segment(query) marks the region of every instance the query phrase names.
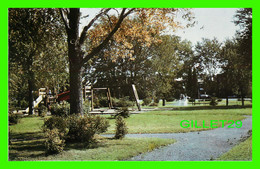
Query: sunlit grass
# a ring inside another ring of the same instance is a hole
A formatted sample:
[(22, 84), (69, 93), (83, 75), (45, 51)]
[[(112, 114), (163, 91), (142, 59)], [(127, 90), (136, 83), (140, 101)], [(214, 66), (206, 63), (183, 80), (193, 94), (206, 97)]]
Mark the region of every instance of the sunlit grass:
[(222, 161), (251, 161), (252, 159), (252, 136), (245, 141), (239, 144), (234, 147), (229, 151), (226, 153), (222, 155), (218, 158), (215, 160)]
[[(145, 113), (132, 115), (128, 118), (126, 120), (127, 125), (129, 129), (129, 133), (171, 133), (186, 132), (195, 131), (208, 130), (213, 128), (182, 128), (179, 123), (183, 120), (189, 120), (189, 121), (193, 120), (197, 120), (200, 125), (204, 119), (206, 126), (209, 126), (211, 120), (231, 120), (235, 121), (245, 119), (244, 115), (252, 115), (252, 111), (251, 107), (246, 109), (231, 109), (209, 110), (204, 110), (182, 111), (153, 111)], [(110, 118), (110, 125), (109, 129), (107, 133), (115, 133), (115, 124), (114, 126), (115, 120)], [(220, 123), (218, 123), (218, 127), (221, 127), (223, 125)], [(227, 123), (225, 121), (225, 126)]]

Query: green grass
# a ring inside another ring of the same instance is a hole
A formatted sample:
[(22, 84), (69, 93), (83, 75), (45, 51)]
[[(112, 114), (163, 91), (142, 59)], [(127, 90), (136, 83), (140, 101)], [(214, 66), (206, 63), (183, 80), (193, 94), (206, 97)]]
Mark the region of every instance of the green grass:
[[(202, 124), (202, 120), (204, 120), (206, 125), (210, 125), (210, 120), (231, 120), (235, 121), (245, 119), (244, 115), (252, 115), (252, 108), (247, 108), (245, 109), (231, 109), (209, 110), (179, 111), (153, 111), (145, 113), (132, 115), (128, 118), (126, 120), (127, 125), (129, 129), (129, 133), (170, 133), (187, 132), (194, 131), (209, 130), (204, 128), (183, 128), (179, 125), (182, 120), (197, 120), (199, 124)], [(109, 129), (107, 133), (115, 133), (115, 119), (109, 119), (110, 125)], [(217, 127), (221, 127), (221, 123), (219, 123)], [(225, 125), (227, 124), (225, 121)]]
[[(9, 156), (10, 160), (123, 160), (142, 153), (149, 151), (157, 147), (173, 143), (175, 140), (162, 139), (146, 138), (134, 139), (126, 138), (122, 140), (117, 140), (105, 138), (100, 138), (99, 142), (95, 148), (89, 149), (84, 148), (81, 144), (67, 144), (64, 152), (58, 155), (45, 156), (44, 137), (41, 128), (45, 119), (41, 117), (26, 117), (21, 119), (17, 125), (10, 126), (12, 143), (9, 148)], [(133, 115), (126, 119), (126, 121), (129, 133), (161, 133), (184, 132), (206, 130), (202, 128), (182, 128), (179, 123), (183, 120), (197, 120), (200, 125), (203, 119), (208, 126), (211, 119), (212, 120), (241, 120), (245, 118), (244, 115), (252, 115), (252, 108), (246, 108), (244, 109), (196, 110), (189, 110), (154, 111)], [(109, 115), (104, 117), (108, 117), (110, 125), (109, 129), (107, 133), (115, 134), (115, 120), (109, 118)], [(217, 126), (221, 128), (221, 123)]]
[(18, 161), (36, 161), (40, 160), (47, 161), (51, 160), (60, 161), (76, 161), (99, 160), (125, 160), (137, 155), (154, 150), (156, 148), (170, 144), (174, 143), (176, 141), (173, 139), (145, 138), (125, 138), (121, 140), (117, 140), (109, 138), (102, 138), (104, 137), (98, 139), (98, 143), (91, 148), (86, 148), (82, 143), (67, 144), (64, 151), (62, 153), (55, 155), (51, 155), (45, 156), (44, 138), (33, 140), (13, 141), (9, 148), (9, 160)]
[(12, 142), (9, 146), (9, 160), (27, 160), (31, 161), (38, 160), (123, 160), (138, 155), (138, 154), (147, 152), (159, 147), (167, 145), (176, 142), (172, 139), (143, 138), (137, 139), (129, 138), (125, 138), (121, 140), (117, 140), (109, 138), (98, 137), (98, 142), (95, 146), (88, 150), (83, 144), (66, 144), (65, 151), (58, 155), (50, 155), (46, 157), (44, 143), (45, 139), (41, 129), (45, 118), (37, 117), (27, 117), (21, 119), (17, 125), (10, 126), (11, 133), (10, 136)]
[(20, 119), (18, 124), (14, 125), (11, 125), (9, 128), (11, 129), (12, 133), (21, 133), (25, 132), (29, 133), (34, 132), (41, 132), (41, 126), (42, 126), (44, 122), (44, 118), (40, 117), (24, 117)]
[[(85, 161), (89, 160), (93, 161), (100, 160), (104, 161), (109, 160), (125, 160), (142, 153), (150, 151), (161, 146), (167, 145), (176, 142), (172, 139), (168, 139), (148, 138), (140, 138), (136, 139), (132, 138), (126, 138), (122, 140), (117, 140), (104, 138), (99, 140), (99, 143), (93, 148), (87, 149), (82, 146), (78, 145), (68, 145), (65, 150), (65, 151), (57, 155), (52, 155), (45, 157), (43, 151), (36, 150), (33, 155), (27, 151), (19, 152), (21, 156), (16, 159), (23, 160), (53, 160), (64, 161), (62, 160), (69, 161)], [(13, 149), (17, 149), (14, 144)]]
[(217, 159), (215, 160), (222, 161), (251, 161), (252, 159), (252, 136), (245, 141), (239, 144), (234, 147), (229, 151), (226, 153), (222, 155)]

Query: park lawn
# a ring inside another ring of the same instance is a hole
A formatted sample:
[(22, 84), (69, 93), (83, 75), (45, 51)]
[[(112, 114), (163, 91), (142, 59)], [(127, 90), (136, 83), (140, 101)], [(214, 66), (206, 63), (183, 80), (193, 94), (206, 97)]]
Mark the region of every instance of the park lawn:
[[(127, 118), (126, 121), (128, 128), (129, 133), (173, 133), (186, 132), (195, 131), (208, 130), (212, 128), (182, 128), (179, 123), (183, 120), (197, 120), (199, 126), (201, 126), (204, 119), (206, 126), (210, 126), (210, 120), (231, 120), (235, 121), (238, 120), (242, 120), (246, 117), (243, 115), (252, 115), (252, 108), (246, 108), (244, 109), (226, 109), (198, 110), (188, 111), (178, 110), (180, 111), (175, 110), (169, 111), (168, 110), (164, 111), (152, 111), (144, 113), (138, 114), (134, 114)], [(115, 120), (110, 118), (110, 126), (107, 133), (115, 133)], [(219, 122), (218, 127), (222, 126), (221, 122)], [(226, 121), (224, 125), (228, 124)]]
[(227, 152), (222, 155), (218, 158), (215, 160), (220, 161), (251, 161), (252, 159), (252, 136), (245, 141), (237, 145)]
[[(209, 105), (210, 101), (200, 101), (199, 103), (197, 100), (195, 105), (194, 105), (190, 102), (189, 101), (187, 106), (177, 106), (174, 104), (178, 102), (177, 101), (167, 102), (166, 102), (165, 106), (162, 106), (162, 102), (160, 99), (160, 103), (159, 101), (158, 106), (142, 106), (142, 108), (156, 108), (154, 107), (163, 108), (168, 108), (185, 107), (189, 107), (206, 106), (211, 106)], [(241, 106), (242, 104), (242, 102), (241, 101), (233, 100), (229, 100), (229, 106)], [(226, 101), (225, 99), (221, 99), (223, 100), (217, 103), (219, 104), (216, 106), (224, 106), (226, 105)], [(245, 106), (251, 106), (252, 104), (252, 102), (248, 100), (245, 100), (244, 103)], [(134, 106), (135, 109), (138, 107)]]
[(97, 136), (97, 143), (93, 145), (89, 149), (83, 146), (85, 145), (79, 143), (75, 144), (70, 143), (66, 145), (65, 150), (61, 153), (57, 155), (52, 155), (46, 156), (45, 153), (44, 140), (45, 142), (44, 135), (41, 129), (44, 119), (40, 117), (26, 117), (21, 119), (17, 125), (10, 126), (11, 133), (10, 136), (12, 142), (9, 146), (9, 160), (17, 161), (23, 160), (27, 161), (48, 160), (68, 161), (75, 160), (77, 161), (82, 160), (125, 160), (137, 155), (143, 153), (147, 152), (159, 147), (174, 143), (176, 141), (173, 139), (146, 138), (126, 138), (119, 140)]
[[(90, 148), (86, 148), (80, 144), (72, 144), (66, 145), (65, 150), (61, 154), (45, 156), (43, 144), (44, 140), (33, 141), (20, 143), (13, 143), (12, 147), (9, 153), (10, 153), (11, 157), (15, 153), (15, 158), (11, 160), (17, 160), (36, 161), (40, 160), (47, 161), (95, 161), (99, 160), (103, 161), (126, 160), (138, 155), (142, 153), (148, 152), (160, 147), (163, 146), (174, 143), (176, 141), (173, 139), (145, 138), (125, 138), (121, 140), (117, 140), (109, 138), (103, 138), (99, 138), (98, 143), (94, 147)], [(32, 143), (34, 145), (28, 145)], [(42, 142), (41, 145), (38, 143)]]
[[(9, 148), (9, 159), (12, 160), (123, 160), (131, 157), (151, 150), (157, 147), (173, 143), (175, 140), (148, 138), (142, 138), (138, 139), (126, 138), (122, 140), (116, 140), (105, 138), (97, 139), (100, 141), (94, 149), (87, 149), (80, 145), (67, 145), (64, 152), (58, 155), (54, 155), (45, 157), (44, 138), (41, 128), (44, 122), (44, 118), (40, 117), (23, 117), (17, 125), (10, 126), (11, 135), (10, 136), (12, 143)], [(140, 114), (131, 115), (126, 121), (129, 133), (163, 133), (184, 132), (206, 130), (211, 129), (199, 128), (182, 128), (179, 123), (183, 120), (197, 120), (199, 125), (201, 125), (203, 119), (208, 127), (210, 120), (241, 120), (245, 118), (245, 115), (252, 115), (252, 108), (246, 108), (244, 109), (195, 110), (185, 111), (181, 110), (163, 111), (152, 111)], [(107, 133), (115, 134), (115, 119), (112, 119), (107, 116), (103, 116), (108, 118), (111, 126), (109, 128)], [(221, 127), (221, 123), (219, 123), (217, 127)]]

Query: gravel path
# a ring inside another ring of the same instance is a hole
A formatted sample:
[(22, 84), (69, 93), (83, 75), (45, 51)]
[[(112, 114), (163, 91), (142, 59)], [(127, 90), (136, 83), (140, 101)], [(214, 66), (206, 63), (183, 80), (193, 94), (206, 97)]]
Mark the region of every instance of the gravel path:
[(163, 138), (167, 139), (172, 138), (177, 140), (177, 142), (168, 146), (157, 149), (151, 152), (139, 155), (126, 161), (207, 161), (218, 157), (229, 150), (235, 145), (239, 143), (242, 138), (248, 135), (248, 131), (252, 129), (252, 116), (247, 116), (247, 118), (242, 121), (242, 128), (227, 128), (227, 125), (223, 128), (219, 128), (212, 130), (202, 131), (198, 132), (180, 133), (158, 134), (128, 134), (127, 137), (131, 137), (135, 138), (140, 137), (150, 137)]

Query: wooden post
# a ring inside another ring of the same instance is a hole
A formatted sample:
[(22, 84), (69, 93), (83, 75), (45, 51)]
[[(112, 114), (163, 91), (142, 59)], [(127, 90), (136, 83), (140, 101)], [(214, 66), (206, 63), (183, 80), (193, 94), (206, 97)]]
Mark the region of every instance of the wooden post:
[(107, 87), (107, 92), (106, 92), (108, 103), (109, 109), (111, 109), (110, 101), (108, 92), (108, 88)]
[(132, 84), (133, 91), (135, 96), (137, 106), (139, 111), (141, 111), (141, 107), (139, 101), (139, 99), (136, 88), (134, 84)]
[(93, 92), (93, 87), (91, 87), (91, 110), (92, 112), (94, 108), (93, 99), (93, 95), (94, 97)]
[(113, 108), (113, 106), (111, 96), (110, 89), (108, 88), (107, 87), (109, 99), (110, 107)]

